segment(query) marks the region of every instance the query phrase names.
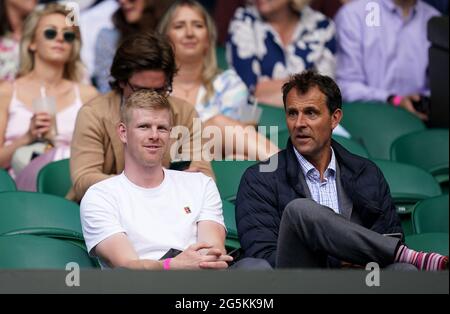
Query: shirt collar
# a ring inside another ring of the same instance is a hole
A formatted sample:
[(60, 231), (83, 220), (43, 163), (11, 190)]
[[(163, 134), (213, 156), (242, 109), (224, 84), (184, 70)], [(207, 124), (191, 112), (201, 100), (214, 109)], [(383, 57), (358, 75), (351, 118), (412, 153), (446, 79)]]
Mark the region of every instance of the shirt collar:
[[(314, 172), (315, 171), (319, 172), (318, 171), (314, 166), (299, 153), (295, 147), (293, 147), (294, 151), (302, 170), (303, 174), (306, 176)], [(335, 176), (336, 172), (336, 161), (335, 154), (333, 148), (331, 148), (332, 153), (330, 162), (325, 171), (325, 178), (329, 177), (330, 176)]]
[[(397, 12), (399, 11), (399, 7), (396, 6), (394, 2), (394, 0), (381, 0), (381, 3), (391, 12)], [(417, 10), (417, 6), (418, 6), (420, 1), (418, 0), (417, 0), (413, 7), (411, 16), (414, 16)]]

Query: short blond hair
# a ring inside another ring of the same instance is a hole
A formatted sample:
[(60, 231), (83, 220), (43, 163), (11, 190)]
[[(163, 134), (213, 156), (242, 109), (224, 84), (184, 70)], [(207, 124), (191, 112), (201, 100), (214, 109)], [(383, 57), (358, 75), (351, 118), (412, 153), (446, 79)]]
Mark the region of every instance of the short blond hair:
[[(20, 44), (20, 56), (18, 76), (19, 77), (26, 75), (34, 69), (34, 53), (29, 48), (35, 37), (37, 28), (41, 19), (46, 16), (53, 14), (60, 14), (66, 16), (71, 12), (63, 5), (55, 3), (47, 4), (43, 9), (33, 11), (26, 19), (23, 26), (23, 32)], [(84, 67), (81, 61), (80, 53), (82, 44), (79, 27), (74, 25), (73, 27), (76, 37), (72, 44), (72, 50), (69, 59), (66, 63), (64, 68), (63, 77), (69, 80), (79, 82), (84, 78)]]
[(142, 109), (154, 111), (161, 110), (168, 110), (170, 117), (170, 125), (173, 126), (173, 111), (169, 101), (166, 97), (154, 91), (145, 89), (134, 92), (121, 106), (120, 114), (122, 123), (127, 124), (131, 121), (130, 112), (134, 109)]

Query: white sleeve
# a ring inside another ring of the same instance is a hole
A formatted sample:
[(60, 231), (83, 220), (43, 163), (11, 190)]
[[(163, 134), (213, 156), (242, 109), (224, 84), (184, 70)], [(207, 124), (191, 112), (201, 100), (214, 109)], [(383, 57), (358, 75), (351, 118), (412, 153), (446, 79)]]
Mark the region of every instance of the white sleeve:
[(85, 242), (89, 253), (93, 256), (95, 256), (95, 252), (90, 252), (94, 247), (102, 241), (115, 234), (120, 233), (126, 233), (120, 223), (119, 216), (119, 211), (118, 204), (115, 203), (112, 193), (104, 189), (98, 188), (94, 186), (87, 191), (81, 202), (80, 211), (81, 220)]
[(222, 203), (219, 192), (216, 185), (212, 179), (208, 177), (204, 192), (204, 197), (202, 206), (200, 214), (198, 217), (197, 223), (201, 221), (213, 221), (218, 223), (225, 227), (222, 208)]
[(221, 106), (220, 110), (222, 114), (236, 120), (240, 120), (240, 108), (248, 105), (249, 92), (245, 84), (236, 73), (236, 72), (232, 70), (228, 70), (222, 74), (219, 84), (218, 83), (220, 90), (218, 96), (220, 98), (219, 102)]

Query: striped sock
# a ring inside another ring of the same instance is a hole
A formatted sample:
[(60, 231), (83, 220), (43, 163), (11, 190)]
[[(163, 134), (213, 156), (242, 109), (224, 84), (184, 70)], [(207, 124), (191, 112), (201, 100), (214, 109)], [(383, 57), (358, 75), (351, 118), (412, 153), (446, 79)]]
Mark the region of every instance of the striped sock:
[(415, 266), (420, 270), (431, 270), (431, 271), (448, 269), (448, 257), (435, 253), (430, 253), (418, 252), (408, 248), (404, 245), (400, 245), (400, 246), (396, 253), (395, 262), (402, 263), (407, 263), (411, 264)]

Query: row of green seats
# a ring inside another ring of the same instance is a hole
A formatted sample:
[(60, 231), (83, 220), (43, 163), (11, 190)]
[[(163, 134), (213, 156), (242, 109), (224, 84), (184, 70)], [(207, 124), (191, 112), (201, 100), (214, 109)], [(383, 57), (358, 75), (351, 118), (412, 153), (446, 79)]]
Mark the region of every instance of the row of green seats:
[(40, 193), (19, 191), (10, 191), (8, 192), (0, 192), (0, 253), (0, 269), (14, 268), (29, 269), (64, 269), (69, 262), (76, 262), (81, 268), (94, 268), (98, 266), (97, 261), (89, 257), (85, 245), (81, 226), (79, 205), (58, 196)]

